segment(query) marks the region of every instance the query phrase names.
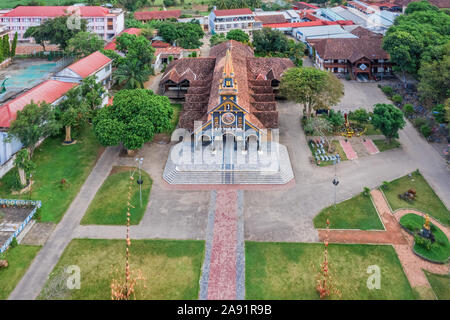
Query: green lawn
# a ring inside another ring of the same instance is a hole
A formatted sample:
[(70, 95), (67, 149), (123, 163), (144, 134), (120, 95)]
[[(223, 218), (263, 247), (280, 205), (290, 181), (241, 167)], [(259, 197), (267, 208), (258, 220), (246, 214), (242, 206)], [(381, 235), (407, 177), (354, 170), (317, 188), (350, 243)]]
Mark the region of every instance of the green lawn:
[(373, 230), (384, 230), (383, 226), (375, 209), (370, 198), (370, 197), (359, 195), (337, 204), (335, 208), (333, 205), (322, 210), (313, 220), (315, 228), (326, 228), (326, 220), (329, 219), (330, 223), (330, 228), (337, 229), (350, 229)]
[[(90, 127), (84, 130), (77, 139), (77, 143), (73, 145), (62, 145), (63, 137), (53, 137), (46, 139), (40, 147), (36, 149), (33, 156), (33, 160), (36, 165), (36, 170), (33, 176), (34, 183), (32, 187), (31, 199), (42, 200), (41, 217), (41, 222), (59, 222), (72, 201), (79, 191), (85, 180), (94, 166), (102, 148), (99, 144)], [(0, 181), (0, 197), (16, 199), (16, 198), (29, 199), (29, 193), (18, 195), (12, 195), (5, 185), (1, 184), (2, 180), (8, 177), (3, 177)], [(64, 178), (66, 182), (62, 184)]]
[[(122, 225), (126, 224), (127, 201), (130, 176), (130, 171), (136, 169), (127, 167), (114, 167), (112, 173), (104, 182), (98, 191), (95, 197), (89, 206), (87, 211), (80, 224)], [(135, 172), (134, 177), (135, 178), (132, 184), (132, 191), (131, 204), (135, 207), (130, 209), (130, 224), (138, 224), (145, 213), (149, 197), (152, 181), (148, 174), (143, 170), (141, 170), (143, 180), (142, 189), (142, 208), (140, 205), (140, 191), (137, 183), (138, 177), (138, 171)]]
[(450, 275), (445, 275), (433, 274), (426, 271), (424, 271), (431, 286), (435, 294), (439, 300), (450, 300)]
[[(423, 176), (418, 172), (413, 172), (411, 178), (407, 175), (389, 183), (389, 189), (383, 191), (391, 207), (394, 211), (401, 208), (413, 208), (429, 214), (431, 216), (438, 220), (445, 225), (450, 225), (450, 211), (445, 206), (429, 185)], [(397, 196), (412, 188), (418, 193), (415, 201), (409, 202), (402, 200)]]
[[(132, 271), (136, 272), (140, 270), (145, 280), (137, 284), (136, 299), (153, 299), (157, 300), (164, 299), (172, 300), (177, 299), (198, 299), (199, 280), (204, 253), (204, 241), (190, 240), (132, 240), (130, 252), (130, 266)], [(107, 300), (111, 299), (110, 289), (111, 281), (116, 273), (111, 271), (118, 268), (122, 277), (125, 264), (125, 240), (107, 240), (75, 239), (69, 244), (52, 273), (39, 298), (44, 299), (50, 296), (56, 299), (72, 299), (76, 300), (91, 299), (97, 300), (102, 299)], [(81, 275), (81, 287), (78, 291), (65, 289), (49, 290), (50, 287), (59, 288), (55, 283), (65, 283), (66, 279), (58, 276), (64, 268), (70, 265), (76, 265), (80, 267)]]
[(379, 129), (375, 129), (373, 125), (374, 124), (369, 123), (365, 123), (367, 124), (362, 124), (365, 126), (366, 130), (364, 134), (367, 135), (383, 135), (383, 134)]
[[(447, 262), (450, 255), (450, 244), (446, 236), (443, 231), (430, 222), (430, 229), (435, 238), (435, 242), (429, 250), (424, 246), (416, 242), (414, 246), (414, 251), (423, 256), (433, 261), (444, 263)], [(403, 216), (400, 220), (400, 224), (415, 234), (419, 232), (423, 225), (425, 221), (423, 217), (416, 214), (411, 213)], [(421, 239), (420, 237), (417, 239)]]
[(376, 145), (380, 152), (386, 151), (392, 149), (398, 148), (401, 145), (399, 141), (395, 139), (391, 139), (390, 143), (389, 141), (388, 143), (385, 139), (382, 139), (378, 140), (373, 140), (374, 144)]
[[(315, 288), (316, 282), (315, 276), (323, 259), (323, 244), (295, 243), (280, 243), (246, 242), (246, 299), (319, 299), (318, 293)], [(340, 292), (343, 299), (414, 299), (413, 292), (404, 273), (399, 260), (392, 246), (382, 245), (367, 245), (329, 244), (329, 259), (330, 271), (336, 287)], [(379, 266), (381, 276), (380, 289), (368, 290), (367, 283), (369, 275), (367, 271), (368, 267), (374, 265)]]
[(5, 254), (5, 257), (8, 262), (9, 266), (4, 269), (0, 269), (0, 300), (5, 300), (13, 290), (27, 270), (32, 261), (38, 252), (42, 248), (39, 246), (20, 245), (13, 248), (9, 248)]

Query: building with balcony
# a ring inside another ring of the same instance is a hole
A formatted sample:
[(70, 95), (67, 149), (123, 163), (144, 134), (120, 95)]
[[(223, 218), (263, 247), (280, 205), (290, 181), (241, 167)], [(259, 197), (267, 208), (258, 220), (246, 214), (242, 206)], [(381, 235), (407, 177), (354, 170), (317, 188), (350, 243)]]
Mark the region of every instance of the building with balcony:
[(382, 37), (379, 36), (363, 35), (359, 38), (331, 38), (310, 40), (309, 43), (313, 49), (313, 60), (316, 67), (322, 70), (326, 70), (334, 73), (349, 74), (352, 79), (361, 78), (375, 80), (387, 75), (392, 75), (392, 64), (388, 53), (382, 49)]
[(222, 33), (226, 33), (230, 31), (230, 30), (239, 29), (251, 35), (253, 31), (258, 30), (262, 28), (262, 22), (255, 19), (255, 14), (248, 8), (243, 8), (241, 9), (217, 10), (212, 10), (209, 16), (209, 29), (212, 34)]
[[(122, 9), (111, 8), (111, 9), (99, 6), (19, 6), (0, 15), (0, 23), (7, 26), (11, 37), (17, 32), (18, 36), (18, 41), (23, 42), (32, 42), (33, 38), (24, 38), (24, 34), (29, 27), (40, 25), (47, 20), (63, 16), (70, 16), (79, 17), (87, 21), (87, 30), (96, 33), (102, 39), (106, 41), (113, 38), (124, 29), (124, 13)], [(73, 20), (75, 28), (78, 21)]]

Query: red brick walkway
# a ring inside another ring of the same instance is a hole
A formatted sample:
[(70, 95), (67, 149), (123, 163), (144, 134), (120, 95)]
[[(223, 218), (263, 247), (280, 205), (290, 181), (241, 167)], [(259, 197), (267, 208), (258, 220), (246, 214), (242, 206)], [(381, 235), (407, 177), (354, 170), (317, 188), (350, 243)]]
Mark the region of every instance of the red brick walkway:
[(344, 140), (339, 140), (340, 143), (346, 155), (347, 159), (352, 160), (357, 159), (358, 157), (351, 144), (349, 141), (345, 142)]
[(374, 154), (379, 153), (379, 151), (377, 147), (371, 139), (366, 138), (362, 143), (366, 149), (369, 154)]
[[(422, 259), (413, 253), (412, 249), (413, 243), (413, 237), (401, 228), (398, 221), (402, 216), (408, 213), (414, 213), (424, 215), (420, 212), (415, 210), (407, 209), (397, 210), (393, 215), (381, 191), (372, 189), (371, 193), (372, 199), (385, 227), (385, 231), (340, 230), (330, 230), (328, 236), (328, 241), (336, 243), (392, 244), (398, 256), (407, 277), (412, 287), (421, 286), (430, 286), (424, 273), (423, 269), (427, 270), (433, 273), (438, 273), (442, 274), (450, 272), (448, 264), (439, 264), (431, 263)], [(449, 238), (450, 234), (449, 228), (444, 226), (430, 217), (431, 222), (440, 228)], [(319, 238), (323, 241), (327, 232), (323, 229), (319, 231)]]
[(215, 217), (214, 226), (213, 241), (211, 255), (210, 273), (208, 285), (208, 300), (232, 300), (236, 299), (236, 267), (237, 245), (237, 194), (236, 190), (222, 190), (217, 192)]

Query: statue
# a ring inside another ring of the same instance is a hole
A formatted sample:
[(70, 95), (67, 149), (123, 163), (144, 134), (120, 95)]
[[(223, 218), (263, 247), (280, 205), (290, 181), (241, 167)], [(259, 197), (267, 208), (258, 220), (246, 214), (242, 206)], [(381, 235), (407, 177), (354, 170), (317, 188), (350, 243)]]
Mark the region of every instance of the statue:
[(419, 232), (419, 235), (434, 242), (434, 237), (431, 231), (430, 223), (430, 219), (428, 214), (426, 214), (425, 217), (425, 222), (422, 228)]

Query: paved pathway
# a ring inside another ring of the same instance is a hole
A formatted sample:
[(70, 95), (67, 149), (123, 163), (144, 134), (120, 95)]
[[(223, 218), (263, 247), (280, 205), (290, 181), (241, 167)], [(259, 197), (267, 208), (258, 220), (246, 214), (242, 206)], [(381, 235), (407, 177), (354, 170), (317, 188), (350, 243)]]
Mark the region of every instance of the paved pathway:
[(119, 152), (119, 148), (107, 148), (88, 177), (78, 194), (66, 212), (63, 218), (49, 238), (45, 245), (37, 255), (27, 272), (8, 298), (12, 300), (24, 300), (35, 299), (39, 294), (47, 279), (49, 274), (57, 263), (64, 250), (72, 238), (72, 234), (79, 224), (89, 204), (94, 197), (97, 191), (110, 172), (113, 164)]
[(377, 147), (372, 140), (373, 139), (365, 139), (362, 143), (366, 149), (369, 154), (375, 154), (380, 152)]
[(340, 144), (342, 147), (346, 155), (348, 160), (353, 160), (358, 158), (358, 157), (351, 144), (348, 140), (347, 142), (344, 140), (339, 140)]
[(200, 281), (200, 299), (217, 300), (224, 300), (244, 299), (245, 282), (244, 273), (245, 266), (243, 232), (242, 206), (239, 204), (242, 200), (242, 191), (232, 190), (222, 190), (218, 191), (212, 191), (210, 211), (206, 241), (206, 251), (204, 263), (202, 270), (202, 277)]
[[(398, 256), (407, 277), (412, 287), (423, 286), (430, 287), (425, 275), (423, 269), (427, 270), (433, 273), (448, 274), (450, 271), (448, 264), (437, 264), (428, 262), (415, 255), (412, 250), (414, 240), (412, 236), (401, 228), (398, 221), (402, 216), (408, 213), (414, 213), (424, 215), (420, 212), (415, 210), (407, 209), (397, 210), (393, 215), (381, 191), (377, 190), (372, 190), (371, 195), (376, 208), (381, 217), (386, 230), (382, 231), (344, 230), (336, 230), (330, 229), (328, 233), (328, 241), (336, 243), (353, 243), (376, 244), (392, 244)], [(450, 234), (449, 228), (442, 225), (434, 219), (430, 219), (432, 223), (436, 224), (449, 238)], [(319, 232), (319, 236), (322, 241), (325, 239), (326, 231), (322, 229)]]

